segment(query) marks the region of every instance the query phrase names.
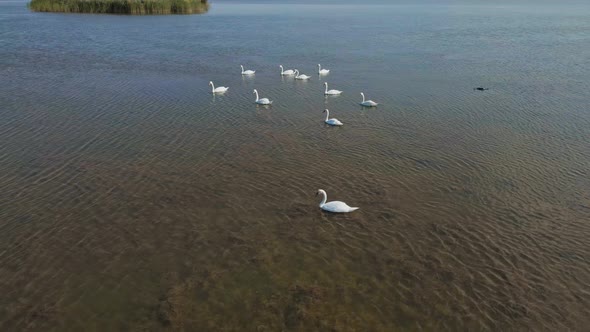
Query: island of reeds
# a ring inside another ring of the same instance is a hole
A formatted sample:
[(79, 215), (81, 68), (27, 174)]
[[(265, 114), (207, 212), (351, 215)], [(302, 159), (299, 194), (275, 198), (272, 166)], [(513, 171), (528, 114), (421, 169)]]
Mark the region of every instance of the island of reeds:
[(32, 11), (45, 12), (80, 13), (107, 14), (151, 15), (168, 14), (197, 14), (207, 12), (209, 4), (206, 0), (32, 0), (28, 5)]

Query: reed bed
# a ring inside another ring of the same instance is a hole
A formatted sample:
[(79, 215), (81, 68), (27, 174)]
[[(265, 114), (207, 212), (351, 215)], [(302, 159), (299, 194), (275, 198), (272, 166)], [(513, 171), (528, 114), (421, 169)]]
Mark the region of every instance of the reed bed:
[(32, 0), (28, 6), (32, 11), (43, 12), (82, 13), (107, 14), (151, 15), (170, 14), (195, 14), (207, 12), (209, 5), (206, 0)]

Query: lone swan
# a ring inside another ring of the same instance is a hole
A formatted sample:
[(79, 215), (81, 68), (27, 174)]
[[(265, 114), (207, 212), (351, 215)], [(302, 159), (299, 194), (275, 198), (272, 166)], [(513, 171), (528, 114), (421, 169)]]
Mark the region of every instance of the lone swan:
[(320, 64), (318, 64), (318, 74), (320, 75), (324, 75), (329, 73), (331, 71), (328, 69), (322, 69)]
[(256, 98), (255, 103), (257, 104), (264, 105), (268, 105), (272, 104), (273, 101), (271, 101), (267, 98), (259, 98), (259, 97), (258, 93), (256, 89), (254, 89), (253, 92), (256, 96)]
[(339, 121), (339, 120), (335, 118), (329, 119), (329, 111), (330, 110), (326, 109), (322, 112), (326, 113), (326, 116), (325, 123), (332, 126), (342, 126), (343, 124), (343, 123)]
[(363, 92), (360, 93), (362, 97), (362, 103), (361, 101), (360, 105), (368, 107), (374, 107), (378, 105), (379, 104), (371, 100), (365, 100), (365, 97)]
[(251, 70), (244, 70), (244, 69), (243, 65), (240, 65), (242, 71), (241, 72), (242, 75), (250, 75), (255, 74), (255, 71)]
[(342, 91), (333, 89), (332, 90), (328, 90), (328, 83), (326, 82), (324, 83), (325, 87), (325, 90), (324, 95), (339, 95), (343, 92)]
[(281, 75), (283, 76), (294, 75), (295, 73), (295, 71), (291, 69), (285, 70), (283, 70), (283, 66), (282, 65), (278, 66), (281, 68)]
[(216, 88), (215, 87), (212, 81), (210, 81), (209, 84), (212, 88), (212, 93), (224, 93), (230, 88), (226, 87), (220, 86)]
[(302, 80), (307, 80), (311, 78), (312, 77), (304, 74), (300, 74), (298, 70), (296, 68), (295, 71), (295, 79)]
[(332, 201), (326, 203), (327, 197), (326, 192), (322, 189), (318, 189), (316, 196), (320, 194), (323, 195), (322, 201), (320, 202), (319, 206), (322, 210), (335, 213), (346, 213), (354, 211), (360, 208), (356, 207), (349, 207), (346, 203), (339, 201)]

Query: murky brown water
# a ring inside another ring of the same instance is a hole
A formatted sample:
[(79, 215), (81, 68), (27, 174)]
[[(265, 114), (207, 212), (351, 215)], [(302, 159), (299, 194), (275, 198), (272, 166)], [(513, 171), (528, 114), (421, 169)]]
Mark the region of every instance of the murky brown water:
[[(536, 9), (517, 7), (330, 6), (218, 4), (204, 17), (136, 17), (31, 14), (14, 2), (0, 7), (0, 62), (0, 330), (79, 331), (174, 330), (306, 331), (479, 330), (585, 330), (590, 322), (590, 164), (589, 61), (587, 7)], [(323, 78), (300, 83), (277, 75), (279, 63), (312, 74), (318, 61), (330, 68), (329, 87), (346, 91), (339, 97), (323, 98)], [(315, 191), (323, 187), (331, 200), (342, 200), (362, 210), (342, 216), (320, 213)], [(327, 129), (322, 121), (325, 106), (346, 126)], [(210, 80), (231, 87), (226, 95), (212, 98), (206, 84)], [(253, 105), (252, 88), (275, 101), (271, 109)], [(359, 91), (382, 104), (376, 109), (359, 108)], [(263, 50), (247, 42), (248, 36), (278, 46)], [(258, 73), (247, 79), (238, 74), (241, 62)], [(300, 31), (288, 45), (281, 42), (290, 31)], [(483, 93), (471, 90), (482, 83), (492, 89)], [(329, 17), (316, 9), (331, 10)]]

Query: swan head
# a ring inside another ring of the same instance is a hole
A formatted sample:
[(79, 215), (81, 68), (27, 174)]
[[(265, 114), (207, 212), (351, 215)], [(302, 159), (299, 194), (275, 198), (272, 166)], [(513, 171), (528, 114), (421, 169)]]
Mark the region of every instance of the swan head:
[(253, 93), (257, 93), (257, 90), (255, 89), (254, 88)]
[(211, 81), (210, 80), (209, 85), (212, 85), (214, 83)]
[(328, 109), (324, 109), (323, 113), (325, 113), (329, 111)]
[(322, 194), (326, 194), (326, 192), (322, 189), (318, 189), (316, 193), (316, 196), (319, 196), (317, 195), (324, 193)]
[(324, 82), (324, 85), (327, 85), (327, 82)]
[(281, 65), (278, 66), (281, 68), (283, 68), (283, 66)]

